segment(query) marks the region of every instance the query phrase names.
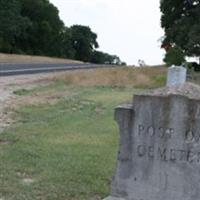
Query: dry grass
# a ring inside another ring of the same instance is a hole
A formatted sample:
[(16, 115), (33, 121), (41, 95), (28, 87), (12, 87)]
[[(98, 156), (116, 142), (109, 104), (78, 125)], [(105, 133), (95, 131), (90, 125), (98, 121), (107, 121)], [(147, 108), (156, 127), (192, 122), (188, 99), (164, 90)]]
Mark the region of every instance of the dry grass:
[(88, 86), (96, 86), (101, 85), (110, 86), (128, 86), (126, 85), (137, 87), (143, 87), (151, 85), (152, 86), (157, 80), (158, 82), (157, 77), (161, 77), (165, 75), (166, 73), (166, 68), (163, 67), (159, 68), (136, 68), (122, 67), (124, 68), (107, 69), (103, 68), (99, 69), (93, 69), (85, 71), (85, 70), (74, 71), (68, 72), (59, 76), (54, 77), (54, 79), (64, 81), (67, 85)]
[(81, 63), (83, 62), (68, 59), (54, 58), (47, 57), (41, 56), (22, 55), (10, 54), (6, 54), (0, 53), (0, 63), (7, 63), (7, 62), (11, 63), (18, 62), (18, 63), (25, 62), (29, 62), (34, 63), (41, 62), (56, 63), (54, 62), (59, 63)]

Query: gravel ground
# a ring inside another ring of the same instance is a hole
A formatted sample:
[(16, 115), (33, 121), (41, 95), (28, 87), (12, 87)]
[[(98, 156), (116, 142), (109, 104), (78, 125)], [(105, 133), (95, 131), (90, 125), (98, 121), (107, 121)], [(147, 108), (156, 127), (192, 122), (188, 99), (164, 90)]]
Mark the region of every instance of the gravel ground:
[(4, 77), (0, 77), (0, 133), (2, 132), (4, 128), (8, 126), (14, 122), (11, 118), (12, 110), (9, 108), (13, 107), (13, 105), (15, 102), (15, 100), (19, 99), (19, 96), (15, 95), (13, 92), (19, 89), (29, 89), (35, 87), (39, 85), (48, 84), (50, 79), (54, 77), (54, 76), (62, 73), (63, 72), (58, 72), (56, 73), (27, 75), (12, 76)]

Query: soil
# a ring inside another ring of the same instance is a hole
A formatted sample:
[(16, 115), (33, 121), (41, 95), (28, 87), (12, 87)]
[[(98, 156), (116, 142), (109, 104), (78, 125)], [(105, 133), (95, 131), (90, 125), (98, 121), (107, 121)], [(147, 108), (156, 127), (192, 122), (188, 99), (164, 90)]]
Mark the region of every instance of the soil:
[[(24, 75), (12, 76), (4, 77), (0, 77), (0, 134), (3, 130), (3, 129), (13, 123), (14, 123), (14, 121), (11, 116), (12, 116), (13, 109), (24, 104), (25, 102), (28, 104), (40, 103), (43, 101), (50, 99), (50, 98), (46, 93), (46, 98), (44, 96), (42, 99), (38, 99), (38, 97), (33, 98), (29, 96), (25, 97), (23, 96), (17, 95), (13, 92), (22, 89), (30, 89), (36, 87), (40, 85), (45, 85), (50, 84), (55, 76), (56, 75), (63, 72), (57, 72), (59, 73), (44, 74)], [(59, 95), (60, 94), (54, 94), (56, 99)]]

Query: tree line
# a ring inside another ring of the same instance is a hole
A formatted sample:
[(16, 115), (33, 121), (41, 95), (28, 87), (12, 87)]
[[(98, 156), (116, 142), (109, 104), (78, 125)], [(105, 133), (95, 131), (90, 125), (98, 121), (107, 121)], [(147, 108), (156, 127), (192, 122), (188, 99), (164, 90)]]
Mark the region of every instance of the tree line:
[(97, 50), (99, 46), (97, 39), (97, 34), (92, 31), (89, 26), (75, 25), (67, 28), (60, 18), (58, 9), (48, 0), (0, 0), (0, 52), (7, 53), (11, 53), (35, 55), (40, 55), (51, 56), (74, 59), (86, 62), (90, 62), (100, 64), (126, 64), (121, 61), (119, 57), (115, 55), (111, 55)]

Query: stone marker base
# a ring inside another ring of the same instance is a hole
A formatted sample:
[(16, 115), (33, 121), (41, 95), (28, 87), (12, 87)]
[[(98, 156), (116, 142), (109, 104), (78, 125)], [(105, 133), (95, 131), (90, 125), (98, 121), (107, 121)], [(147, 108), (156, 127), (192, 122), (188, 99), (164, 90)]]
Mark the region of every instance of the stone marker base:
[(104, 199), (102, 200), (126, 200), (123, 198), (119, 198), (110, 196)]

